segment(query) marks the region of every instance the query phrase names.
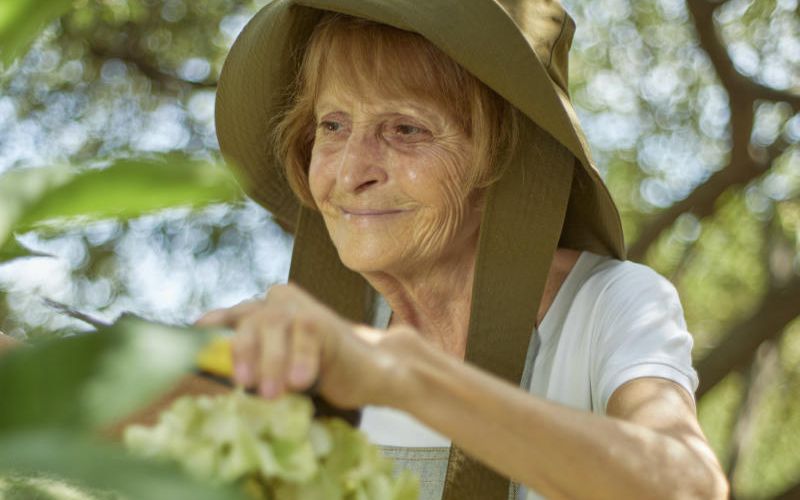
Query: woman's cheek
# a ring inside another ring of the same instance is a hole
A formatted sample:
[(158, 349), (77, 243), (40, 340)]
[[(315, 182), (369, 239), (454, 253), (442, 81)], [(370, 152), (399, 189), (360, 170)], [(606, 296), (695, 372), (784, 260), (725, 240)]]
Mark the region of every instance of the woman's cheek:
[(335, 179), (335, 172), (332, 176), (331, 160), (330, 156), (323, 151), (319, 151), (315, 148), (312, 152), (312, 157), (309, 166), (308, 176), (309, 186), (312, 196), (317, 206), (321, 208), (320, 203), (327, 199), (331, 188)]
[[(468, 158), (463, 149), (440, 148), (431, 155), (431, 161), (422, 166), (431, 176), (422, 176), (420, 171), (416, 175), (420, 188), (425, 189), (428, 208), (423, 218), (415, 228), (414, 238), (420, 254), (433, 255), (439, 254), (455, 240), (459, 237), (467, 212), (471, 208), (469, 202), (469, 189), (465, 170), (468, 164)], [(410, 181), (412, 172), (407, 173)]]

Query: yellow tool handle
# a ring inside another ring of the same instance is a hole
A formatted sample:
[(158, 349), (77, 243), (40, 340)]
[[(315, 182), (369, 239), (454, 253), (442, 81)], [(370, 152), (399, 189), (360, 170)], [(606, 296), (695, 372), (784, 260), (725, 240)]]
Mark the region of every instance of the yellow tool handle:
[(196, 367), (199, 371), (208, 373), (218, 377), (229, 379), (233, 378), (233, 371), (232, 352), (230, 338), (221, 336), (215, 338), (199, 351), (196, 358)]

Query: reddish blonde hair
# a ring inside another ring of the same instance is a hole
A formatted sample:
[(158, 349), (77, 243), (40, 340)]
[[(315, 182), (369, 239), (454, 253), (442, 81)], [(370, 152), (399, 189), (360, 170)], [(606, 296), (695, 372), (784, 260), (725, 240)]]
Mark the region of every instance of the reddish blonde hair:
[(314, 139), (315, 120), (314, 107), (324, 79), (335, 82), (346, 82), (358, 89), (375, 89), (385, 96), (398, 98), (413, 97), (439, 105), (473, 142), (473, 161), (466, 192), (487, 187), (499, 176), (499, 164), (516, 143), (519, 115), (516, 109), (421, 35), (363, 19), (336, 13), (326, 13), (311, 35), (293, 85), (288, 109), (279, 116), (274, 131), (274, 151), (283, 165), (290, 187), (302, 203), (310, 207), (315, 207), (308, 183), (308, 171)]

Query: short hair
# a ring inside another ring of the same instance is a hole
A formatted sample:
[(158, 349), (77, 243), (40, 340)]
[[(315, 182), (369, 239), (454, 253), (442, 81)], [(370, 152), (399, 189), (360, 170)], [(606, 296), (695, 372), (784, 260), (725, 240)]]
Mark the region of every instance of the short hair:
[(359, 88), (376, 88), (384, 95), (392, 97), (413, 97), (439, 104), (472, 141), (474, 163), (468, 171), (466, 192), (487, 187), (499, 177), (502, 160), (514, 147), (517, 141), (520, 112), (505, 100), (421, 35), (368, 20), (337, 13), (325, 13), (311, 34), (290, 92), (288, 108), (277, 119), (273, 134), (274, 153), (282, 165), (290, 187), (302, 204), (315, 208), (309, 185), (308, 172), (314, 140), (315, 122), (314, 107), (325, 77), (347, 82)]

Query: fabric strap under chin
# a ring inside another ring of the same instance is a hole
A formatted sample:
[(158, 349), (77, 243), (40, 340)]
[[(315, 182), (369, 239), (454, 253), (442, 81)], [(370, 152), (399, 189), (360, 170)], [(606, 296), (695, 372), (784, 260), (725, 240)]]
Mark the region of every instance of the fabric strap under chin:
[[(575, 159), (567, 149), (529, 121), (525, 120), (515, 156), (509, 161), (501, 178), (490, 188), (482, 221), (472, 298), (472, 307), (465, 360), (495, 374), (515, 385), (519, 385), (529, 342), (552, 260), (560, 237), (573, 177)], [(329, 237), (322, 218), (317, 212), (303, 207), (298, 220), (289, 280), (298, 284), (343, 316), (357, 322), (370, 322), (372, 290), (364, 279), (343, 265)], [(452, 446), (450, 454), (442, 500), (506, 500), (510, 481), (470, 457), (460, 447)]]
[[(503, 176), (490, 189), (481, 227), (465, 360), (497, 375), (516, 386), (520, 384), (527, 352), (552, 260), (559, 241), (574, 173), (575, 159), (567, 149), (527, 119), (521, 131), (515, 156), (508, 162)], [(451, 446), (442, 500), (480, 499), (485, 500), (506, 500), (509, 494), (509, 480), (469, 456), (459, 446)]]

